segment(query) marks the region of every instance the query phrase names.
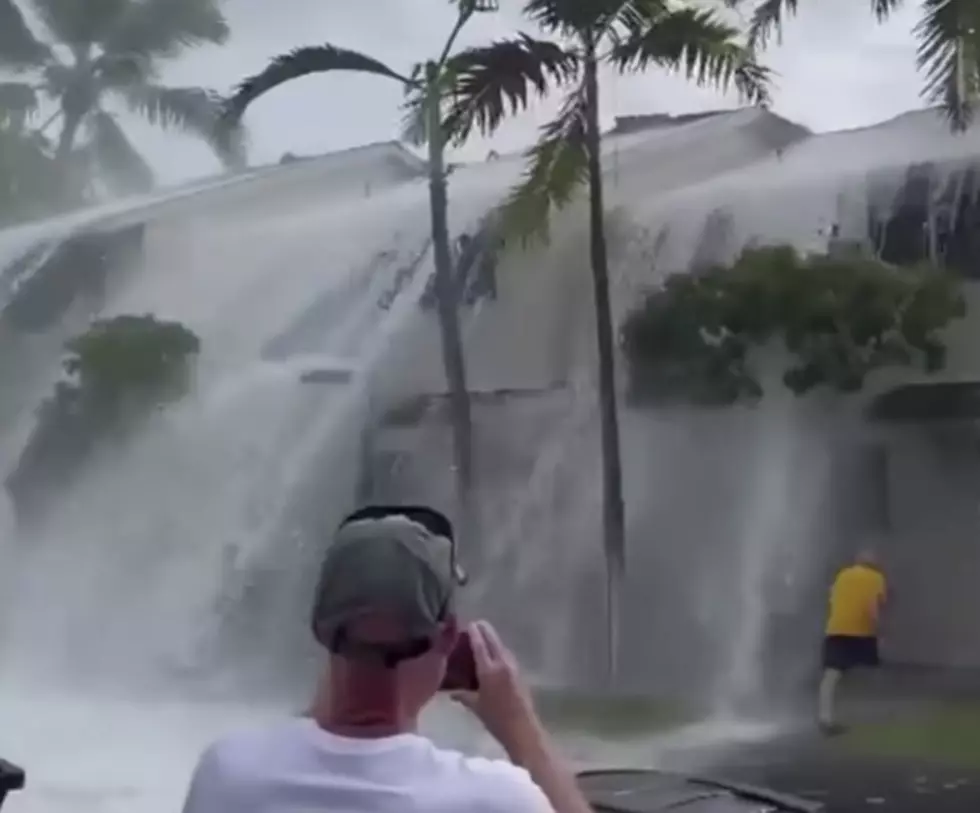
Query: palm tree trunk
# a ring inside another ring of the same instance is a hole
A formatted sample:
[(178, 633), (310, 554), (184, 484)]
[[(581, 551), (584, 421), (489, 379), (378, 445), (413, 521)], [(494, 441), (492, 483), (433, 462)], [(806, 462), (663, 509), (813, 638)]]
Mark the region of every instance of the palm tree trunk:
[(610, 683), (615, 680), (618, 661), (620, 590), (625, 567), (625, 516), (617, 405), (614, 344), (607, 249), (604, 228), (604, 209), (601, 167), (597, 62), (594, 47), (588, 46), (585, 67), (587, 103), (587, 140), (589, 184), (590, 254), (593, 279), (599, 371), (599, 398), (603, 472), (603, 522), (607, 583), (607, 670)]
[(62, 169), (63, 169), (73, 147), (83, 117), (80, 113), (64, 111), (64, 121), (55, 154), (56, 159)]
[(447, 381), (454, 447), (454, 468), (460, 538), (468, 540), (475, 527), (473, 496), (474, 481), (472, 424), (469, 393), (467, 387), (464, 355), (459, 320), (458, 303), (459, 295), (453, 271), (448, 224), (448, 207), (444, 158), (444, 143), (437, 86), (438, 68), (434, 62), (427, 65), (429, 95), (428, 148), (430, 201), (435, 272), (435, 286), (444, 370)]

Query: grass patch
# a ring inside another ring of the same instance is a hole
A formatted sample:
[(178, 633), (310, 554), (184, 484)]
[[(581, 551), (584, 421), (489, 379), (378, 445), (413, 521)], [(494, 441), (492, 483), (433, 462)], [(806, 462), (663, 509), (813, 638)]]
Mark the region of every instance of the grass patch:
[(980, 769), (980, 702), (944, 705), (887, 721), (857, 726), (844, 737), (846, 747), (867, 754), (886, 757), (914, 759)]
[(621, 737), (655, 733), (690, 721), (691, 716), (675, 702), (647, 696), (616, 695), (612, 696), (538, 687), (534, 692), (536, 708), (543, 721), (551, 728), (562, 731)]

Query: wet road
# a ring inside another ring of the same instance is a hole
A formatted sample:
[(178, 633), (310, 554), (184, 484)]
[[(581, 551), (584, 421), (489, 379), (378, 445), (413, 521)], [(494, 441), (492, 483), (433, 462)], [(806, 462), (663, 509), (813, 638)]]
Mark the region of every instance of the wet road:
[(827, 813), (976, 813), (980, 810), (980, 771), (930, 764), (904, 759), (865, 757), (848, 752), (835, 754), (822, 745), (795, 748), (769, 748), (741, 758), (737, 763), (719, 767), (713, 774), (797, 795), (823, 803)]

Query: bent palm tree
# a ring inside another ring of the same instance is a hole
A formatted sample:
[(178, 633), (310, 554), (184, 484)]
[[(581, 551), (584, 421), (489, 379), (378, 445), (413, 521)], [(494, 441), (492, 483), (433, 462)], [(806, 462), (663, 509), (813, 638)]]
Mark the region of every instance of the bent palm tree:
[(87, 136), (84, 151), (114, 190), (125, 192), (144, 190), (153, 184), (153, 173), (104, 104), (110, 95), (157, 126), (178, 128), (210, 141), (220, 106), (217, 95), (198, 87), (166, 87), (156, 82), (160, 63), (178, 55), (186, 47), (205, 43), (222, 44), (230, 32), (215, 0), (29, 0), (31, 8), (45, 29), (46, 39), (36, 38), (15, 0), (0, 0), (0, 67), (14, 73), (14, 80), (3, 84), (8, 93), (18, 92), (35, 106), (45, 97), (58, 107), (43, 129), (60, 119), (60, 132), (55, 150), (55, 157), (65, 172), (80, 134)]
[(448, 225), (445, 149), (448, 140), (466, 138), (458, 124), (442, 118), (446, 100), (464, 93), (462, 83), (471, 72), (489, 73), (488, 81), (510, 80), (504, 91), (517, 108), (527, 104), (529, 86), (544, 90), (546, 71), (560, 71), (564, 56), (559, 48), (527, 38), (501, 45), (503, 53), (531, 72), (516, 78), (501, 65), (486, 65), (482, 60), (486, 49), (471, 49), (452, 54), (453, 47), (461, 30), (477, 12), (496, 10), (496, 4), (487, 0), (454, 0), (459, 15), (439, 58), (416, 64), (408, 74), (399, 73), (373, 57), (329, 44), (300, 48), (273, 60), (265, 70), (242, 81), (226, 105), (222, 123), (229, 126), (237, 124), (248, 106), (261, 96), (291, 80), (316, 73), (355, 72), (372, 74), (398, 82), (405, 89), (408, 127), (416, 143), (427, 142), (432, 241), (435, 271), (434, 281), (444, 369), (447, 383), (454, 440), (454, 468), (460, 516), (466, 530), (474, 528), (474, 481), (472, 420), (458, 310), (459, 293), (453, 272)]
[(556, 119), (543, 127), (540, 140), (527, 154), (529, 165), (523, 182), (501, 207), (502, 232), (523, 242), (547, 238), (550, 212), (566, 205), (584, 183), (589, 187), (590, 253), (596, 321), (599, 403), (603, 468), (603, 522), (607, 577), (608, 671), (613, 679), (617, 662), (619, 589), (625, 568), (625, 519), (617, 406), (613, 324), (605, 231), (599, 120), (599, 66), (604, 63), (621, 72), (641, 71), (651, 66), (679, 72), (698, 83), (725, 87), (732, 82), (749, 101), (767, 103), (768, 73), (738, 41), (738, 31), (722, 22), (712, 11), (678, 6), (666, 0), (525, 0), (524, 13), (561, 44), (563, 70), (557, 73), (507, 60), (505, 44), (489, 48), (483, 61), (498, 68), (491, 72), (479, 72), (462, 65), (447, 120), (453, 133), (466, 134), (475, 127), (487, 136), (496, 129), (510, 100), (507, 89), (535, 71), (565, 89), (566, 96)]
[[(972, 0), (922, 0), (922, 15), (913, 32), (917, 40), (917, 66), (924, 74), (925, 83), (921, 94), (928, 102), (941, 108), (955, 132), (964, 130), (971, 122), (980, 90), (980, 7)], [(772, 32), (781, 35), (784, 16), (797, 14), (799, 0), (764, 0), (753, 9), (749, 29), (749, 41), (752, 46), (765, 46)], [(882, 23), (904, 5), (904, 0), (870, 0), (870, 12)], [(726, 0), (733, 8), (744, 4), (744, 0)]]

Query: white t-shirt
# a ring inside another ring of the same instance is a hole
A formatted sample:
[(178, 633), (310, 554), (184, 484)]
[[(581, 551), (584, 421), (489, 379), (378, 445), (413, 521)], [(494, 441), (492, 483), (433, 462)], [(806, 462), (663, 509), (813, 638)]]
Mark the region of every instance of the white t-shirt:
[(550, 803), (526, 771), (506, 761), (465, 756), (457, 751), (439, 749), (429, 740), (413, 733), (377, 739), (356, 739), (343, 737), (324, 731), (306, 717), (261, 730), (231, 735), (213, 744), (203, 754), (194, 772), (183, 813), (553, 813)]

